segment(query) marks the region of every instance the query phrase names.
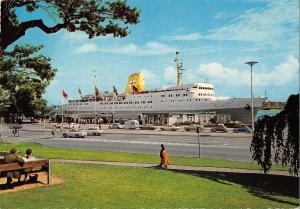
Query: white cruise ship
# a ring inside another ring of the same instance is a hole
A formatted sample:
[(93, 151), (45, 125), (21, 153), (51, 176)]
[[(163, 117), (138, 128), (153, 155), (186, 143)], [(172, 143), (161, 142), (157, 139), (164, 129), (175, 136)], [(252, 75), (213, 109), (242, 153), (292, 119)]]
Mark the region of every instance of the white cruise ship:
[[(69, 100), (67, 105), (63, 106), (65, 111), (72, 114), (94, 114), (99, 116), (112, 114), (117, 118), (127, 119), (133, 116), (155, 114), (193, 114), (209, 112), (214, 112), (222, 114), (229, 114), (232, 120), (247, 121), (251, 121), (251, 98), (231, 98), (216, 96), (213, 85), (205, 82), (181, 85), (182, 69), (182, 64), (178, 64), (178, 53), (176, 53), (177, 79), (177, 86), (175, 87), (164, 88), (149, 90), (145, 90), (144, 77), (142, 73), (137, 73), (130, 75), (124, 93), (118, 95), (116, 91), (111, 93), (102, 93), (100, 97), (95, 95), (87, 95), (78, 100)], [(263, 107), (266, 98), (262, 97), (256, 97), (253, 104), (255, 116), (257, 111)]]

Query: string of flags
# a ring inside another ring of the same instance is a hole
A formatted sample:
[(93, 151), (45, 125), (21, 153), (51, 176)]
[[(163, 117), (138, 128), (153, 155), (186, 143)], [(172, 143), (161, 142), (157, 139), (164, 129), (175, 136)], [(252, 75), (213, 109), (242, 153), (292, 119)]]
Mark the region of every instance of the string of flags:
[[(104, 98), (103, 94), (101, 93), (97, 87), (96, 85), (94, 90), (95, 92), (95, 97), (100, 100), (103, 100)], [(118, 95), (119, 95), (117, 90), (115, 86), (113, 84), (113, 98), (116, 99)], [(68, 98), (68, 94), (63, 88), (62, 93), (62, 97), (66, 99)], [(84, 95), (79, 87), (78, 92), (79, 95), (81, 99), (82, 97), (83, 99)], [(92, 96), (91, 94), (90, 96)]]

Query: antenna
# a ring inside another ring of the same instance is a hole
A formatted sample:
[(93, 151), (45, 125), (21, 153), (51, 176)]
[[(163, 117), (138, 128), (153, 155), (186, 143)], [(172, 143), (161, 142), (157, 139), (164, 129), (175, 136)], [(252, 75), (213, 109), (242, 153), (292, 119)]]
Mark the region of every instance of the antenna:
[(176, 62), (176, 74), (177, 80), (176, 85), (177, 87), (182, 85), (182, 81), (183, 69), (184, 71), (182, 63), (179, 64), (179, 52), (176, 52), (176, 57), (174, 61)]

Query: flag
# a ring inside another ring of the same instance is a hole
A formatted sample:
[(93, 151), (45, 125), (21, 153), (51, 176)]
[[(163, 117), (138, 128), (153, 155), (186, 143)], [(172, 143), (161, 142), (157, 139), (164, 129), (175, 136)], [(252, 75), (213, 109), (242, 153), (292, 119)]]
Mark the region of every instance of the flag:
[(138, 88), (134, 85), (132, 85), (132, 90), (133, 88), (134, 93), (138, 93)]
[(118, 94), (117, 90), (113, 84), (113, 99), (117, 99)]
[(104, 98), (102, 94), (101, 94), (99, 90), (95, 85), (95, 94), (96, 98), (100, 98), (98, 99), (103, 100)]
[(62, 92), (62, 96), (67, 99), (68, 95), (63, 89)]
[(83, 97), (83, 95), (81, 89), (79, 87), (78, 92), (81, 98)]
[(135, 85), (136, 80), (135, 82), (135, 80), (131, 81), (130, 80), (129, 86), (131, 86), (133, 90), (133, 93), (138, 93), (138, 89)]
[(97, 87), (95, 85), (95, 93), (96, 97), (99, 97), (100, 92), (99, 91)]
[(113, 93), (117, 96), (118, 96), (118, 92), (114, 85), (113, 86)]

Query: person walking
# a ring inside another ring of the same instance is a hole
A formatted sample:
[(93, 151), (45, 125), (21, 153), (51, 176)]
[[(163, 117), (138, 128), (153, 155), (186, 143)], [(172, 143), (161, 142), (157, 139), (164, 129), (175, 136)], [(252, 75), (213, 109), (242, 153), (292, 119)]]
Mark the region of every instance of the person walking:
[(162, 167), (166, 168), (167, 168), (167, 167), (170, 163), (170, 161), (165, 147), (162, 143), (161, 145), (161, 149), (160, 154), (161, 162), (159, 166), (159, 167), (164, 168)]
[(55, 136), (55, 132), (53, 128), (51, 131), (52, 138), (56, 137)]

